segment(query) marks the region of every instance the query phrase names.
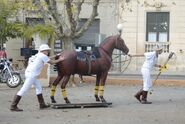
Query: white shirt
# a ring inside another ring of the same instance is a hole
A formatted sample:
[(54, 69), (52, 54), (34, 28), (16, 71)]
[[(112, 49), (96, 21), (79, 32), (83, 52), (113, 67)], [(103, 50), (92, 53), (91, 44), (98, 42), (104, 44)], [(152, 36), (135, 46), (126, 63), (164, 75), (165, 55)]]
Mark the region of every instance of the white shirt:
[(34, 57), (35, 58), (30, 61), (29, 59), (29, 63), (27, 68), (26, 69), (25, 73), (30, 73), (34, 76), (38, 76), (40, 74), (43, 67), (46, 63), (50, 60), (48, 56), (41, 52), (37, 53)]
[(145, 61), (142, 67), (143, 68), (147, 68), (151, 70), (157, 62), (157, 58), (155, 50), (154, 52), (150, 52), (144, 53), (145, 59)]

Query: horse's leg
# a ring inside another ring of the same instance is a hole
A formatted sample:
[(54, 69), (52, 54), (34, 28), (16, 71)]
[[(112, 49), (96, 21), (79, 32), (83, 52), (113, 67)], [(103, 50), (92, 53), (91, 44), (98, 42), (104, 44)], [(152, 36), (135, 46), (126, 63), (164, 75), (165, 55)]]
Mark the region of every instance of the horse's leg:
[(70, 102), (67, 97), (66, 88), (65, 90), (66, 85), (68, 82), (70, 78), (70, 76), (64, 76), (64, 78), (62, 82), (61, 89), (61, 93), (66, 103), (69, 104)]
[(76, 87), (76, 83), (74, 77), (74, 75), (72, 75), (69, 80), (69, 81), (68, 85), (71, 86)]
[(106, 101), (103, 96), (104, 94), (104, 88), (107, 77), (108, 72), (104, 72), (106, 73), (102, 73), (101, 76), (101, 80), (99, 88), (100, 96), (101, 101), (105, 103)]
[(83, 75), (79, 75), (80, 81), (80, 83), (84, 83), (85, 82), (82, 76)]
[(58, 76), (53, 83), (51, 87), (50, 95), (51, 101), (52, 103), (56, 103), (54, 96), (55, 96), (56, 88), (58, 84), (61, 80), (63, 77), (63, 76), (58, 75)]
[(100, 76), (101, 75), (97, 74), (96, 79), (95, 90), (94, 88), (95, 92), (95, 96), (94, 94), (96, 101), (100, 101), (99, 97), (98, 96), (99, 88), (100, 80)]

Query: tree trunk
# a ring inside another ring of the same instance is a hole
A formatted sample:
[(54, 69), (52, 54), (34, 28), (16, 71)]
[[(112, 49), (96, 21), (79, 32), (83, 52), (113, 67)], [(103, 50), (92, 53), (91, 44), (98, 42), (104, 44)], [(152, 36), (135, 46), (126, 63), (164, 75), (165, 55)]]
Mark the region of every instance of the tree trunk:
[[(63, 43), (62, 49), (65, 50), (71, 50), (69, 51), (74, 50), (74, 46), (73, 41), (70, 37), (63, 37), (61, 40)], [(74, 81), (74, 76), (73, 74), (70, 78), (68, 85), (69, 86), (71, 86), (75, 87), (76, 85)]]
[(66, 50), (74, 50), (74, 46), (73, 41), (70, 37), (65, 37), (60, 40), (63, 41), (63, 47), (62, 45), (63, 48), (61, 49)]

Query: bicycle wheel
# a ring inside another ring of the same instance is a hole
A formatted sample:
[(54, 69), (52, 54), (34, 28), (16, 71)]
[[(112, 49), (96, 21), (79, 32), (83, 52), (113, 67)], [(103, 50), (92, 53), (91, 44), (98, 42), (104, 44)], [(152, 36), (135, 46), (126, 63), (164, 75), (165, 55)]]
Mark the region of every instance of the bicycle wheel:
[(7, 86), (11, 87), (9, 88), (14, 88), (20, 85), (21, 83), (21, 79), (20, 74), (16, 73), (13, 72), (12, 74), (12, 78), (10, 75), (7, 79), (7, 83), (6, 81)]

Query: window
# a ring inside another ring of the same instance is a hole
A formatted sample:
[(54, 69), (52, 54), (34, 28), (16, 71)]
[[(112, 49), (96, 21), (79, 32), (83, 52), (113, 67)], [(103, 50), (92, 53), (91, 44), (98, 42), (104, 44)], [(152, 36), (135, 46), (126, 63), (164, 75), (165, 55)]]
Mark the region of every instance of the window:
[(54, 45), (54, 53), (57, 54), (62, 52), (62, 41), (60, 40), (55, 40)]
[(168, 43), (169, 39), (169, 12), (149, 12), (147, 13), (147, 17), (146, 34), (146, 40), (147, 42), (145, 44), (145, 52), (149, 52), (153, 51), (155, 46), (156, 46), (156, 44), (160, 43), (164, 47), (163, 51), (165, 52), (169, 52), (169, 41)]
[(88, 50), (92, 50), (94, 47), (94, 45), (81, 44), (77, 44), (76, 43), (75, 48), (76, 51), (80, 51), (85, 50), (83, 51)]
[(146, 32), (146, 41), (151, 42), (168, 42), (169, 40), (169, 12), (148, 12), (147, 15), (147, 24), (146, 29), (147, 27)]
[[(76, 39), (75, 40), (74, 45), (78, 47), (79, 45), (79, 49), (84, 50), (91, 49), (87, 46), (94, 46), (96, 42), (98, 39), (95, 38), (97, 38), (96, 35), (99, 34), (100, 30), (100, 19), (95, 19), (92, 23), (90, 27), (86, 30), (80, 38)], [(80, 27), (81, 28), (87, 20), (88, 19), (80, 19), (78, 26), (78, 30), (77, 28), (78, 31)]]

